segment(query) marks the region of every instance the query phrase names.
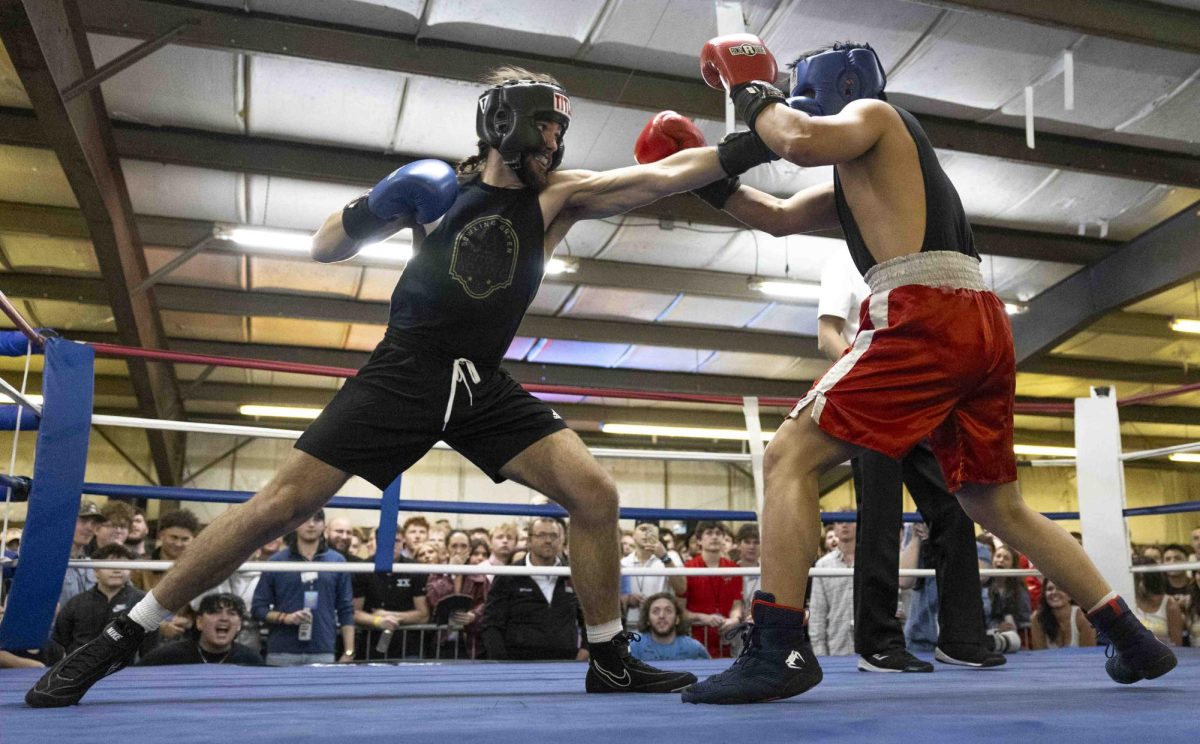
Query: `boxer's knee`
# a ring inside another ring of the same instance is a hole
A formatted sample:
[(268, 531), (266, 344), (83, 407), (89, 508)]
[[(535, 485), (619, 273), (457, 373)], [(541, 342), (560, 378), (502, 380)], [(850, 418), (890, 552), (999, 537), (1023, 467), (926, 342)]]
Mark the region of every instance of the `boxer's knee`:
[(775, 477), (801, 478), (818, 476), (837, 464), (844, 462), (857, 452), (857, 448), (827, 434), (807, 415), (785, 420), (764, 452), (764, 471), (768, 479)]
[(284, 525), (293, 526), (303, 521), (325, 505), (329, 500), (348, 479), (349, 475), (305, 453), (295, 450), (286, 463), (255, 496), (250, 503), (256, 507), (255, 514), (259, 521), (275, 526)]

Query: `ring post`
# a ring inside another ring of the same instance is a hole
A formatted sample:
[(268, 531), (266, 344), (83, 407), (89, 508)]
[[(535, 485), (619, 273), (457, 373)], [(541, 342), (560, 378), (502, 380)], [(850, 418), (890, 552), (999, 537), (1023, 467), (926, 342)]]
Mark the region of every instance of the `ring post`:
[(394, 547), (399, 510), (400, 490), (402, 475), (398, 475), (394, 480), (383, 492), (380, 505), (380, 521), (376, 536), (375, 571), (387, 573), (392, 571)]
[(751, 454), (751, 460), (756, 513), (760, 522), (762, 517), (764, 505), (764, 449), (759, 414), (759, 402), (757, 397), (746, 395), (743, 399), (743, 411), (749, 437), (749, 450)]
[(88, 346), (52, 337), (45, 340), (44, 400), (26, 522), (22, 536), (20, 558), (3, 621), (0, 625), (0, 649), (39, 649), (48, 637), (69, 559), (84, 479), (93, 402), (94, 372), (94, 351)]
[(1089, 398), (1075, 399), (1075, 435), (1078, 500), (1084, 549), (1112, 588), (1125, 597), (1133, 597), (1134, 589), (1129, 551), (1129, 535), (1123, 512), (1126, 503), (1123, 463), (1121, 459), (1121, 439), (1115, 390), (1110, 387), (1093, 387)]

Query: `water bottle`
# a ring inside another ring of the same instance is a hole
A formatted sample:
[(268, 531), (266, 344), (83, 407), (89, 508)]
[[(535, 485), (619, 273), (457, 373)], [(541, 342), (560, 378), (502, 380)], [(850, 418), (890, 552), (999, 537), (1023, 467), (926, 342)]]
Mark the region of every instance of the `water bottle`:
[[(309, 590), (304, 592), (304, 609), (314, 612), (318, 605), (318, 599), (319, 593), (314, 590)], [(311, 621), (300, 624), (298, 630), (298, 640), (305, 642), (310, 641), (312, 637), (312, 630), (313, 626)]]
[(390, 647), (394, 634), (394, 630), (390, 629), (384, 629), (380, 634), (377, 642), (375, 646), (375, 651), (386, 656)]

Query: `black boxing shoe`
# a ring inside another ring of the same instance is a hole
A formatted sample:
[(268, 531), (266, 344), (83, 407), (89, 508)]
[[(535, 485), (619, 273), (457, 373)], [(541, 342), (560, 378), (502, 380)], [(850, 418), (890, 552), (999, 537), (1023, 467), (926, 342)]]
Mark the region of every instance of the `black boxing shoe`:
[(124, 616), (111, 621), (96, 638), (80, 647), (51, 667), (26, 694), (25, 701), (30, 707), (62, 707), (77, 704), (92, 686), (101, 679), (120, 670), (132, 662), (147, 633), (139, 624)]
[(935, 650), (935, 659), (941, 663), (972, 668), (993, 668), (1006, 664), (1007, 660), (1004, 654), (979, 644), (943, 644), (937, 646)]
[(1106, 636), (1109, 642), (1106, 651), (1107, 659), (1105, 669), (1110, 678), (1120, 684), (1131, 684), (1144, 679), (1153, 679), (1165, 675), (1177, 665), (1177, 659), (1172, 650), (1153, 635), (1130, 610), (1121, 597), (1117, 597), (1088, 615), (1088, 619), (1098, 631)]
[(676, 672), (657, 669), (632, 656), (629, 650), (629, 641), (640, 638), (636, 633), (622, 632), (608, 642), (591, 644), (589, 650), (589, 666), (585, 681), (585, 688), (587, 693), (663, 693), (676, 692), (697, 681), (696, 675), (688, 672)]
[(916, 657), (904, 648), (890, 648), (878, 653), (861, 655), (857, 663), (857, 670), (865, 672), (890, 673), (931, 673), (935, 670), (932, 664)]
[(727, 670), (688, 687), (682, 693), (682, 702), (700, 704), (743, 704), (772, 701), (799, 695), (821, 682), (823, 674), (814, 654), (808, 636), (805, 613), (797, 609), (776, 604), (772, 594), (756, 591), (752, 606), (753, 623), (745, 633), (742, 653)]

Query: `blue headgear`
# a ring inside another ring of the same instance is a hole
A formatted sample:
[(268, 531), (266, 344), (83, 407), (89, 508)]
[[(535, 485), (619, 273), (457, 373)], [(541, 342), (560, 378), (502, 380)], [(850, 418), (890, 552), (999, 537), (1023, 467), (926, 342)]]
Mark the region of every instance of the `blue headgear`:
[(834, 49), (796, 61), (790, 75), (790, 106), (816, 116), (838, 114), (849, 101), (867, 98), (887, 99), (883, 92), (886, 84), (886, 75), (876, 53), (869, 45), (851, 48), (835, 45)]
[(490, 88), (481, 95), (478, 101), (476, 128), (478, 137), (499, 152), (506, 164), (520, 173), (524, 154), (530, 150), (539, 151), (543, 148), (543, 136), (537, 126), (538, 121), (554, 121), (560, 124), (557, 149), (553, 155), (551, 169), (558, 168), (564, 153), (563, 137), (571, 121), (571, 103), (564, 89), (557, 85), (529, 80), (512, 80)]

